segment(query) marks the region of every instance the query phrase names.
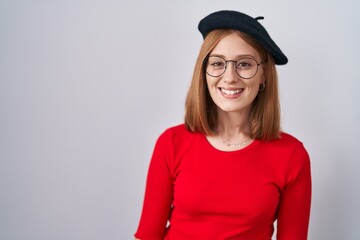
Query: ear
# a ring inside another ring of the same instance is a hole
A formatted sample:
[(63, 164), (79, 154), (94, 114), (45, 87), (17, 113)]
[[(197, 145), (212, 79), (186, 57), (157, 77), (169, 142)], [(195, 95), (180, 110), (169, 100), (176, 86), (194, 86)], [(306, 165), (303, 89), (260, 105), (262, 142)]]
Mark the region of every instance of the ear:
[(266, 75), (267, 77), (267, 65), (268, 64), (264, 63), (259, 66), (261, 66), (260, 69), (261, 74), (260, 79), (260, 84), (265, 83), (267, 78)]
[(261, 73), (260, 80), (260, 84), (267, 82), (266, 81), (266, 75), (265, 68), (262, 68)]

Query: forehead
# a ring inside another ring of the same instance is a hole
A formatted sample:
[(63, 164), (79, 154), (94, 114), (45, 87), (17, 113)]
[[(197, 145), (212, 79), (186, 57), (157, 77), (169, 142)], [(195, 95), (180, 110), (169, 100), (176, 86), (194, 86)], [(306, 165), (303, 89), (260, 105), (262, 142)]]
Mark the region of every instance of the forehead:
[(252, 56), (258, 59), (260, 56), (258, 52), (255, 49), (236, 33), (231, 33), (231, 34), (221, 39), (219, 42), (212, 51), (211, 54), (216, 55), (220, 55), (230, 59), (243, 56)]

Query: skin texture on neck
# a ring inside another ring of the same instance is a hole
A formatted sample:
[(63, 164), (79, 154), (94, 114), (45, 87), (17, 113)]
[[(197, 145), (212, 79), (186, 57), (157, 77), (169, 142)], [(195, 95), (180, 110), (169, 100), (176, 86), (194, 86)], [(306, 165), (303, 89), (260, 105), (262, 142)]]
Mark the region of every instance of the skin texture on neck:
[[(250, 123), (249, 119), (250, 115), (250, 108), (241, 110), (243, 111), (226, 112), (218, 108), (218, 121), (217, 134), (213, 136), (207, 136), (208, 142), (215, 148), (222, 151), (232, 151), (239, 150), (246, 147), (253, 141), (250, 136)], [(229, 144), (232, 145), (234, 146), (229, 146)]]
[(217, 135), (223, 140), (227, 142), (240, 142), (245, 141), (250, 138), (250, 123), (249, 119), (250, 109), (245, 109), (241, 111), (233, 112), (225, 112), (219, 109), (218, 112), (218, 120)]

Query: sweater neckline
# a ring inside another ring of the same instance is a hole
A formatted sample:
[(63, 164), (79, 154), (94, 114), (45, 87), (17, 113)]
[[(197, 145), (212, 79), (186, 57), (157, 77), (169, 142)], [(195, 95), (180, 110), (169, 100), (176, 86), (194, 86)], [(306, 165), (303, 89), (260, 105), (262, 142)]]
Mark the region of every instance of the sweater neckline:
[(226, 154), (233, 154), (238, 153), (245, 152), (251, 149), (260, 143), (260, 140), (256, 139), (252, 142), (243, 148), (230, 151), (227, 151), (221, 150), (213, 146), (208, 140), (205, 134), (201, 134), (202, 141), (206, 142), (205, 143), (205, 146), (210, 150), (214, 152)]

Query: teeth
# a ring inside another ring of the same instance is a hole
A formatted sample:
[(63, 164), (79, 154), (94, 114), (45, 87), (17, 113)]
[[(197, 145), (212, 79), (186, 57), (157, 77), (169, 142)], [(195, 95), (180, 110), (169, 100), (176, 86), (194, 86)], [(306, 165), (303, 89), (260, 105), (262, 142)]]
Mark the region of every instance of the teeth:
[(221, 91), (226, 94), (228, 95), (232, 95), (237, 94), (243, 91), (241, 90), (243, 89), (233, 90), (229, 90), (221, 88)]

